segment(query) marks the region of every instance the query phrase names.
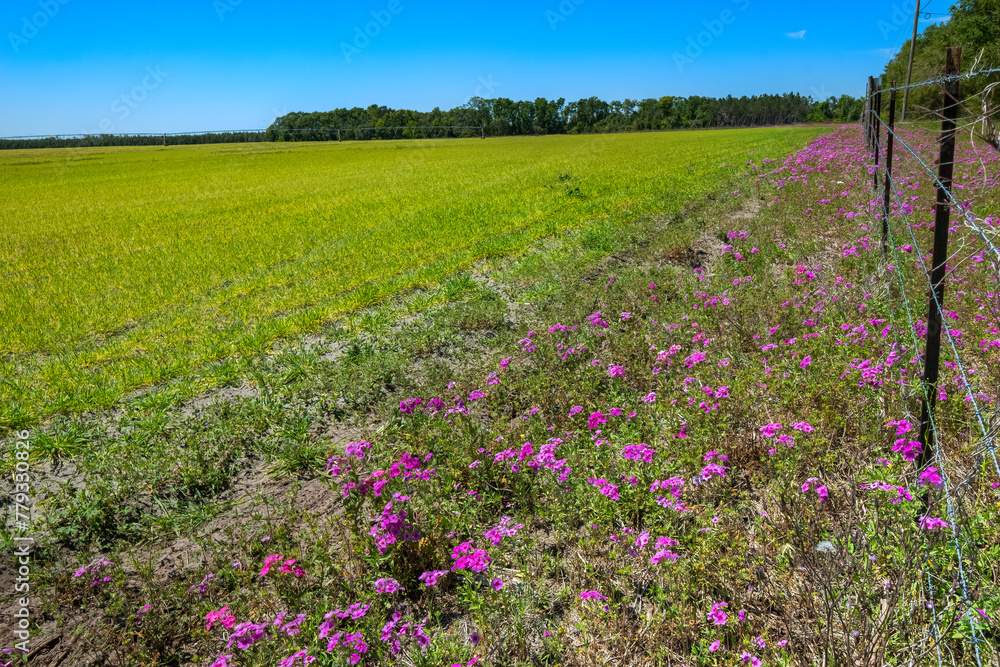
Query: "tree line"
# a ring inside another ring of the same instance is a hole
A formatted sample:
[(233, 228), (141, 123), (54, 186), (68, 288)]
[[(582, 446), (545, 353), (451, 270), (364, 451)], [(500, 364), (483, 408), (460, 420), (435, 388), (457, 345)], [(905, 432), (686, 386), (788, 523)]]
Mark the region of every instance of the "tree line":
[(66, 147), (159, 145), (270, 141), (307, 141), (352, 140), (603, 133), (682, 129), (739, 127), (782, 125), (810, 122), (853, 122), (859, 120), (864, 108), (864, 100), (845, 95), (817, 101), (797, 93), (717, 98), (697, 96), (683, 97), (677, 96), (608, 102), (595, 97), (568, 102), (563, 98), (555, 100), (514, 101), (507, 98), (490, 99), (475, 97), (465, 104), (446, 111), (436, 108), (427, 112), (374, 105), (321, 112), (292, 112), (277, 118), (266, 130), (257, 131), (171, 135), (84, 135), (72, 137), (44, 137), (0, 139), (0, 149)]
[(48, 148), (59, 147), (79, 148), (94, 147), (122, 146), (182, 145), (253, 142), (269, 141), (266, 131), (235, 131), (233, 132), (212, 132), (165, 135), (161, 134), (104, 134), (40, 137), (29, 137), (5, 139), (0, 138), (0, 149)]
[(851, 122), (859, 119), (863, 110), (863, 100), (846, 96), (819, 101), (794, 93), (718, 98), (696, 96), (684, 97), (673, 96), (609, 102), (593, 97), (571, 102), (538, 98), (533, 101), (474, 97), (464, 105), (445, 111), (438, 108), (425, 112), (374, 105), (313, 113), (293, 112), (280, 117), (267, 129), (268, 136), (284, 141), (311, 140), (325, 137), (324, 132), (339, 129), (343, 138), (378, 138), (380, 128), (391, 128), (402, 136), (476, 136), (480, 127), (486, 136), (603, 133), (656, 130), (781, 125), (808, 122)]

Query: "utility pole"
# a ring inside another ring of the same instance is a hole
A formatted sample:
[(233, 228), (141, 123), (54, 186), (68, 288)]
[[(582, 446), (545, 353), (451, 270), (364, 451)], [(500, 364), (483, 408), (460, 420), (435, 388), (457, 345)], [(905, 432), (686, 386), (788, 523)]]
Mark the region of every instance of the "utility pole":
[(920, 0), (916, 0), (916, 4), (911, 42), (908, 63), (906, 82), (906, 87), (904, 90), (904, 97), (901, 114), (901, 121), (905, 120), (909, 90), (909, 86), (911, 82), (912, 69), (915, 49), (915, 43), (917, 35), (918, 22), (920, 11)]

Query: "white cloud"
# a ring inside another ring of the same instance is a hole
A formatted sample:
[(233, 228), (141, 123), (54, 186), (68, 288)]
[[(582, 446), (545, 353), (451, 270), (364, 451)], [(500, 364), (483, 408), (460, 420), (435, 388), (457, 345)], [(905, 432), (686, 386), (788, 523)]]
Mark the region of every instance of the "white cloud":
[(804, 39), (805, 34), (807, 30), (801, 30), (796, 32), (786, 33), (786, 36), (792, 39)]

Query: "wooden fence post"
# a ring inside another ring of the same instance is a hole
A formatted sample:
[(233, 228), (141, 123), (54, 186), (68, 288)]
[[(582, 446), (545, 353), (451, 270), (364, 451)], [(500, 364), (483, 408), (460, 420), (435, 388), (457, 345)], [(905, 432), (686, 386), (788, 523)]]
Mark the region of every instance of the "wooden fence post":
[(889, 221), (890, 199), (890, 187), (892, 175), (892, 168), (894, 137), (894, 122), (896, 98), (896, 81), (891, 81), (890, 86), (889, 113), (886, 154), (884, 184), (883, 211), (882, 238), (882, 249), (884, 257), (888, 255)]
[[(928, 432), (936, 403), (942, 322), (941, 308), (943, 304), (950, 210), (949, 196), (952, 184), (955, 139), (959, 100), (959, 74), (961, 59), (961, 47), (948, 47), (946, 57), (944, 92), (938, 173), (937, 199), (935, 209), (934, 237), (931, 273), (932, 294), (929, 302), (925, 367), (923, 383), (926, 396), (923, 402), (919, 437), (921, 451), (917, 461), (918, 470), (924, 467), (932, 460), (928, 445)], [(929, 490), (923, 494), (924, 512), (928, 506)]]

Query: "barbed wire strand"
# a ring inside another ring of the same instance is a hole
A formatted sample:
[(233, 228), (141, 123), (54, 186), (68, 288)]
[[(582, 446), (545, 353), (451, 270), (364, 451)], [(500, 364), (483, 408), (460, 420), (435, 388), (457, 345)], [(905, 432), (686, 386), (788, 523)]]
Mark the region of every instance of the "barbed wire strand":
[[(951, 497), (950, 487), (938, 436), (938, 430), (933, 411), (928, 411), (934, 442), (934, 457), (939, 467), (946, 504), (958, 566), (959, 579), (962, 585), (962, 596), (965, 603), (965, 611), (969, 619), (969, 626), (972, 633), (972, 642), (978, 667), (983, 667), (979, 651), (979, 643), (986, 640), (979, 639), (976, 630), (976, 624), (971, 603), (969, 602), (968, 585), (965, 576), (964, 558), (958, 536), (958, 523)], [(888, 180), (890, 189), (900, 207), (899, 213), (903, 219), (904, 225), (909, 233), (932, 294), (939, 310), (942, 309), (918, 244), (908, 217), (902, 209), (902, 204), (890, 173)], [(913, 336), (916, 356), (920, 359), (920, 349), (916, 339), (911, 310), (907, 301), (907, 316), (911, 323), (910, 331)], [(942, 319), (942, 326), (957, 360), (958, 356), (951, 333), (946, 322)], [(892, 242), (893, 254), (897, 259), (897, 270), (901, 270), (895, 247), (895, 239), (892, 234), (892, 225), (887, 225), (889, 238)], [(925, 401), (929, 402), (927, 383), (920, 382)], [(875, 150), (879, 150), (879, 143), (876, 138)], [(923, 362), (921, 362), (921, 374), (923, 377)], [(902, 275), (898, 276), (902, 283)]]
[[(905, 284), (902, 273), (902, 266), (890, 226), (888, 235), (896, 265), (895, 273), (899, 282), (906, 315), (910, 325), (908, 328), (913, 342), (913, 352), (917, 361), (921, 377), (923, 374), (923, 360), (920, 356), (919, 345), (916, 337), (914, 319), (906, 293)], [(926, 586), (932, 614), (934, 641), (937, 657), (938, 667), (943, 667), (940, 640), (940, 629), (937, 610), (934, 599), (930, 568), (925, 568), (927, 582)], [(921, 535), (925, 563), (930, 563), (930, 554), (926, 535)], [(888, 178), (890, 186), (894, 188), (891, 175)], [(906, 410), (906, 416), (917, 420)], [(905, 393), (902, 386), (900, 386), (901, 397)], [(927, 396), (926, 388), (922, 385), (926, 400)], [(896, 332), (894, 337), (898, 340), (900, 335)], [(891, 308), (893, 301), (889, 298)], [(905, 345), (902, 345), (903, 350), (905, 353)]]
[[(919, 343), (916, 336), (916, 326), (913, 313), (906, 295), (906, 288), (902, 273), (902, 262), (898, 254), (891, 225), (887, 225), (887, 234), (896, 264), (895, 272), (899, 281), (907, 317), (910, 326), (908, 327), (914, 346), (913, 350), (921, 377), (924, 377), (924, 362), (921, 356)], [(930, 568), (926, 568), (928, 597), (931, 606), (935, 644), (939, 667), (942, 667), (942, 658), (940, 644), (940, 636), (941, 632), (934, 599)], [(961, 550), (955, 530), (956, 522), (954, 516), (949, 512), (955, 546), (961, 573)], [(931, 562), (926, 535), (921, 533), (925, 559), (928, 566)], [(929, 413), (936, 451), (939, 443), (937, 435), (938, 433), (933, 414)], [(886, 175), (889, 185), (898, 202), (899, 198), (891, 174)], [(930, 402), (926, 383), (921, 381), (920, 386), (926, 402)], [(977, 646), (976, 655), (977, 666), (982, 667)], [(909, 227), (909, 220), (901, 209), (905, 224)], [(875, 138), (876, 150), (880, 149), (880, 140)], [(967, 608), (971, 607), (966, 596), (965, 600)], [(947, 611), (949, 604), (941, 612)], [(945, 494), (949, 493), (946, 485)], [(967, 590), (963, 585), (963, 593)], [(941, 469), (944, 472), (942, 464)]]
[[(948, 325), (942, 317), (942, 324), (953, 352), (983, 437), (984, 445), (991, 456), (999, 478), (1000, 476), (1000, 462), (997, 458), (994, 445), (989, 435), (989, 430), (984, 423), (981, 410), (973, 392), (963, 363), (955, 345)], [(1000, 251), (990, 241), (985, 232), (974, 222), (974, 216), (962, 209), (947, 188), (943, 186), (937, 176), (911, 147), (887, 126), (887, 130), (912, 154), (926, 171), (931, 174), (939, 190), (943, 190), (971, 227), (979, 232), (983, 239), (1000, 259)], [(928, 272), (908, 218), (902, 208), (902, 202), (895, 187), (892, 187), (892, 179), (890, 179), (890, 188), (899, 207), (919, 258), (928, 280), (932, 294), (939, 310), (943, 312), (943, 305), (939, 302)]]
[[(886, 88), (881, 88), (876, 92), (887, 93), (893, 91), (912, 89), (932, 85), (961, 80), (978, 76), (983, 76), (1000, 72), (1000, 68), (991, 68), (989, 69), (955, 75), (949, 75), (916, 83), (905, 85)], [(874, 95), (874, 93), (867, 96), (870, 100)]]
[(887, 131), (914, 157), (927, 173), (932, 177), (937, 188), (944, 190), (948, 198), (957, 209), (967, 223), (971, 226), (973, 230), (977, 231), (993, 253), (994, 253), (1000, 261), (1000, 250), (990, 240), (985, 231), (976, 222), (970, 211), (966, 211), (958, 202), (948, 188), (944, 188), (937, 175), (934, 171), (902, 137), (886, 124), (884, 120), (878, 118), (879, 122), (886, 127)]
[[(968, 615), (975, 653), (977, 667), (983, 667), (979, 650), (980, 639), (977, 635), (973, 611), (968, 595), (968, 584), (965, 577), (962, 550), (958, 534), (958, 523), (951, 498), (950, 488), (941, 452), (937, 425), (932, 411), (928, 412), (933, 435), (935, 459), (939, 466), (956, 556), (966, 614)], [(889, 238), (897, 264), (897, 276), (900, 281), (914, 345), (922, 376), (924, 375), (923, 362), (920, 358), (919, 345), (916, 337), (912, 311), (905, 296), (905, 287), (901, 273), (901, 265), (896, 249), (891, 225), (887, 225)], [(914, 237), (914, 245), (920, 257), (920, 264), (930, 285), (930, 278)], [(906, 214), (900, 208), (900, 214), (912, 238), (912, 227)], [(888, 179), (890, 188), (899, 204), (902, 204), (896, 191), (891, 174)], [(921, 388), (925, 402), (929, 402), (927, 383), (921, 381)], [(935, 633), (937, 638), (940, 632), (935, 615)], [(945, 324), (946, 332), (950, 341), (951, 335)], [(938, 648), (939, 665), (941, 658)], [(930, 575), (928, 571), (928, 580), (930, 583)], [(876, 140), (876, 151), (879, 147)], [(936, 296), (931, 285), (935, 300)], [(933, 610), (933, 595), (931, 601)]]

